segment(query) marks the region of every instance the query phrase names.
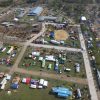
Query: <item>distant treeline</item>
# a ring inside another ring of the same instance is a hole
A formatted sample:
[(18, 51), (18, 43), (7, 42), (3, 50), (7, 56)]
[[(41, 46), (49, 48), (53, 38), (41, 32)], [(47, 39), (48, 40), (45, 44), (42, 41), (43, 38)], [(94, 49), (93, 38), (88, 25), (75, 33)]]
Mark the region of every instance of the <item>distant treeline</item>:
[(11, 5), (13, 2), (13, 0), (0, 0), (0, 6), (3, 7)]

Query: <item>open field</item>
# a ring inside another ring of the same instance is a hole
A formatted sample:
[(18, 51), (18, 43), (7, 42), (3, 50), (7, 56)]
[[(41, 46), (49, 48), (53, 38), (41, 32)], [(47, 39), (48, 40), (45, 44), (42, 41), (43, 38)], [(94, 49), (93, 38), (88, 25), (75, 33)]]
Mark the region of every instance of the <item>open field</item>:
[[(81, 89), (82, 97), (83, 100), (86, 99), (84, 100), (89, 100), (88, 95), (89, 97), (89, 92), (88, 87), (87, 85), (75, 84), (67, 82), (57, 80), (45, 79), (46, 80), (49, 82), (49, 86), (45, 89), (31, 89), (30, 90), (29, 85), (26, 85), (21, 83), (18, 85), (20, 85), (18, 89), (16, 90), (15, 90), (9, 89), (10, 87), (10, 82), (8, 82), (8, 83), (5, 90), (4, 91), (0, 91), (0, 96), (1, 96), (0, 100), (30, 100), (34, 98), (36, 100), (47, 100), (45, 99), (52, 100), (50, 99), (55, 100), (64, 100), (66, 99), (56, 97), (54, 94), (50, 94), (51, 88), (57, 86), (63, 86), (68, 88), (72, 90), (73, 91), (74, 91), (78, 88), (79, 88)], [(19, 74), (21, 78), (26, 77), (31, 77), (33, 79), (39, 79), (41, 78), (27, 75), (23, 75), (18, 73), (18, 76)], [(11, 94), (9, 95), (8, 96), (7, 91), (8, 89), (11, 90)], [(68, 100), (71, 100), (71, 97), (69, 97)]]
[[(42, 64), (40, 60), (39, 62), (39, 57), (36, 57), (36, 60), (34, 60), (30, 58), (29, 59), (29, 54), (33, 53), (32, 52), (32, 51), (36, 51), (40, 52), (40, 56), (43, 57), (45, 57), (45, 55), (54, 55), (54, 57), (59, 58), (59, 55), (61, 52), (57, 50), (53, 49), (37, 48), (28, 47), (19, 65), (19, 67), (29, 70), (34, 70), (41, 71), (39, 70), (45, 71), (49, 73), (53, 73), (57, 74), (59, 72), (54, 70), (55, 62), (51, 61), (46, 61), (45, 67), (43, 68), (42, 69)], [(70, 76), (79, 77), (85, 78), (86, 77), (85, 73), (84, 62), (82, 56), (82, 54), (80, 53), (69, 52), (63, 51), (65, 52), (61, 54), (67, 53), (66, 54), (66, 59), (63, 63), (62, 61), (62, 64), (59, 64), (59, 69), (57, 69), (62, 71), (62, 75), (63, 74)], [(78, 73), (75, 71), (75, 63), (79, 63), (81, 67), (80, 69), (82, 71)], [(69, 72), (64, 71), (64, 68), (68, 68), (72, 70)], [(49, 64), (51, 64), (51, 69), (48, 69)], [(61, 61), (60, 58), (59, 61)]]
[(9, 68), (8, 68), (4, 66), (0, 66), (0, 72), (9, 72)]

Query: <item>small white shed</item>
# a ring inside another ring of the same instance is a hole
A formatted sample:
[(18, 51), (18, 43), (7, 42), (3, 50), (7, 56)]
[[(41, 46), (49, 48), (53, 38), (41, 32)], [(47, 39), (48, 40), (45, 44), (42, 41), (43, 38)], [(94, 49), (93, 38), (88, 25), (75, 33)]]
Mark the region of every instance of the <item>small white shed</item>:
[(43, 84), (44, 87), (48, 87), (48, 81), (44, 81)]
[(36, 89), (37, 86), (33, 84), (32, 85), (31, 83), (30, 88)]
[(45, 80), (44, 79), (40, 79), (39, 84), (42, 85), (43, 85)]

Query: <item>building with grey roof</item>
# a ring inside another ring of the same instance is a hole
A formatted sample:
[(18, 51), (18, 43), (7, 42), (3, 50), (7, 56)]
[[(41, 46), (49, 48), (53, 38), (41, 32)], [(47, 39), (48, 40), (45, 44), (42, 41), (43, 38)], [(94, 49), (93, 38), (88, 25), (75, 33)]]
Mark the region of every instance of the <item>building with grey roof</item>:
[(31, 8), (28, 14), (30, 16), (38, 16), (42, 13), (43, 9), (43, 8), (38, 6), (38, 7)]
[(57, 19), (57, 17), (49, 16), (39, 16), (38, 19), (38, 21), (56, 21)]

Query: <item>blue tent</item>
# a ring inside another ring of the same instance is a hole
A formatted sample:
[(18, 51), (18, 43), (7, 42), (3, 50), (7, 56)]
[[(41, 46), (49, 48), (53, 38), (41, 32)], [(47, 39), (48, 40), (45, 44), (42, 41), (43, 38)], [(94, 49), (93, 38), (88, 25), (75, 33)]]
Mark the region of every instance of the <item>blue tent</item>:
[(59, 93), (63, 92), (63, 93), (67, 91), (69, 91), (69, 89), (68, 88), (60, 87), (53, 87), (52, 90), (55, 94), (56, 93), (61, 92)]
[(56, 71), (58, 71), (58, 66), (56, 64), (54, 67), (55, 72)]
[(68, 97), (68, 95), (63, 93), (58, 93), (58, 97), (63, 97), (64, 98)]
[(66, 98), (71, 95), (72, 95), (72, 93), (68, 88), (60, 87), (53, 87), (52, 90), (52, 92), (57, 94), (58, 97), (61, 97)]
[(16, 89), (20, 86), (18, 84), (12, 83), (11, 86), (12, 89)]
[(54, 32), (50, 32), (50, 38), (54, 38)]

